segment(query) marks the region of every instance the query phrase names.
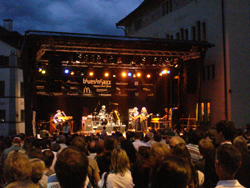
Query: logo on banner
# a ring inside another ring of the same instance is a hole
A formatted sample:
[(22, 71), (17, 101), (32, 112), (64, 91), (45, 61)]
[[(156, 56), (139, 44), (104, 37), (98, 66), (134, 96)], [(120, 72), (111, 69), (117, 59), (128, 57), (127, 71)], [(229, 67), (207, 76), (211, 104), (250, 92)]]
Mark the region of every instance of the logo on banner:
[(91, 91), (89, 87), (84, 87), (83, 92), (85, 94), (91, 94)]

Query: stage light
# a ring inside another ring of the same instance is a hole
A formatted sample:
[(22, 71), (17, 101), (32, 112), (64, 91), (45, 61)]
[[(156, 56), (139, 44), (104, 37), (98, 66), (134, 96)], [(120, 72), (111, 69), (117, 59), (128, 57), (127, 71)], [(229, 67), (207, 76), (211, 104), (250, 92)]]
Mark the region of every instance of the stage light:
[(79, 64), (81, 62), (78, 60), (75, 62)]
[(114, 73), (113, 77), (115, 78), (116, 76)]
[(160, 73), (163, 75), (167, 73), (167, 70), (165, 69)]
[(42, 74), (46, 74), (46, 70), (42, 70), (41, 72)]
[(132, 73), (129, 72), (128, 75), (130, 78), (132, 75)]
[(122, 72), (122, 77), (126, 77), (127, 73), (126, 75), (126, 72)]
[(159, 73), (159, 76), (163, 76), (163, 74), (161, 73)]
[(94, 74), (95, 73), (91, 71), (90, 73), (89, 71), (89, 76), (93, 76)]
[(136, 78), (136, 74), (133, 74), (133, 78)]
[(68, 74), (69, 72), (68, 68), (67, 70), (66, 68), (64, 71), (65, 74)]
[(84, 73), (82, 72), (79, 74), (82, 76), (84, 76)]
[(141, 73), (139, 71), (136, 75), (137, 77), (141, 77)]
[(70, 75), (71, 74), (73, 76), (75, 74), (74, 71), (71, 71)]
[(109, 73), (107, 72), (103, 75), (106, 77), (110, 76), (109, 75)]
[(147, 78), (150, 78), (152, 76), (149, 74), (147, 74)]
[(170, 74), (170, 71), (167, 71), (167, 74)]
[(38, 72), (42, 72), (44, 70), (42, 68), (38, 68)]

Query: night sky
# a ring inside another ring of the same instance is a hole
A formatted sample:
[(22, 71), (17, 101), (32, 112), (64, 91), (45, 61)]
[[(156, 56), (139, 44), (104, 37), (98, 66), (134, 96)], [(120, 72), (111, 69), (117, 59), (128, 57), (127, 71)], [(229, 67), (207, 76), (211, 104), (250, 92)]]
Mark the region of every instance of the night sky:
[[(109, 35), (119, 35), (124, 36), (124, 30), (116, 28), (116, 23), (125, 17), (140, 5), (144, 0), (2, 0), (0, 7), (0, 19), (13, 19), (13, 30), (18, 32), (23, 35), (28, 30), (54, 31), (63, 32), (94, 34)], [(3, 21), (0, 25), (3, 26)]]

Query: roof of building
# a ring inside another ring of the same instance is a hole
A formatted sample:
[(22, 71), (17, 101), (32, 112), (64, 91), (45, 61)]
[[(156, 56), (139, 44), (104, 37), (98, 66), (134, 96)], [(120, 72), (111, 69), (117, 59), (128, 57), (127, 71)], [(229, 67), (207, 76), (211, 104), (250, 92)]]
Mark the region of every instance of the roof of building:
[(23, 36), (19, 33), (16, 31), (9, 31), (3, 27), (1, 25), (0, 28), (0, 40), (18, 49), (21, 49), (21, 47)]

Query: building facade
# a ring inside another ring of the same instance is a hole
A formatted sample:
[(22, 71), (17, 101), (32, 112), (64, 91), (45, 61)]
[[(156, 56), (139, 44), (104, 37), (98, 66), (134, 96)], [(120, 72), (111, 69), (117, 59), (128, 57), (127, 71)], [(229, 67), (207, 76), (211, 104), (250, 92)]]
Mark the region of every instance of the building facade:
[(213, 126), (217, 121), (226, 119), (234, 121), (237, 127), (244, 127), (246, 123), (250, 123), (250, 116), (248, 115), (250, 111), (250, 87), (249, 83), (250, 77), (249, 69), (250, 55), (249, 51), (250, 47), (250, 42), (249, 38), (250, 29), (249, 25), (250, 19), (250, 0), (233, 1), (229, 0), (144, 0), (139, 7), (123, 19), (117, 23), (118, 27), (125, 27), (126, 36), (142, 37), (163, 38), (173, 40), (208, 41), (216, 46), (206, 51), (206, 56), (202, 65), (201, 73), (202, 77), (199, 84), (199, 98), (194, 94), (188, 94), (187, 113), (183, 116), (196, 117), (199, 122), (207, 122)]
[(5, 136), (13, 134), (24, 133), (25, 131), (25, 120), (24, 101), (23, 78), (23, 74), (20, 63), (21, 45), (22, 36), (19, 33), (12, 31), (12, 20), (4, 20), (3, 28), (0, 25), (0, 135)]

